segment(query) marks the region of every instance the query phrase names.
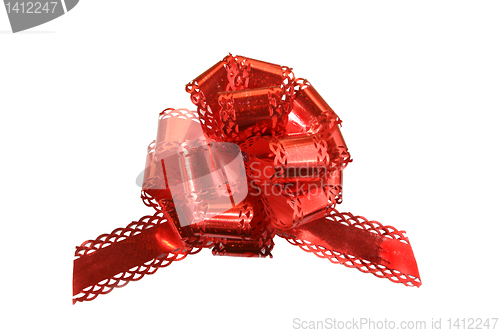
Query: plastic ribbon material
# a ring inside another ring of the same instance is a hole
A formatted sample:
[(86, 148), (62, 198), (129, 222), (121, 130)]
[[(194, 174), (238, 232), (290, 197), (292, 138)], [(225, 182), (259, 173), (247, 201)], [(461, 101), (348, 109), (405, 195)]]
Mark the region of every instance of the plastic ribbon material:
[(73, 302), (90, 300), (140, 278), (204, 248), (211, 248), (214, 255), (250, 257), (271, 257), (274, 235), (285, 238), (288, 242), (322, 258), (409, 286), (420, 286), (421, 282), (416, 261), (405, 233), (363, 217), (337, 211), (336, 205), (342, 203), (342, 172), (351, 159), (340, 130), (341, 120), (306, 79), (297, 79), (290, 68), (243, 57), (228, 55), (188, 84), (186, 89), (198, 111), (166, 109), (160, 115), (156, 140), (148, 147), (141, 197), (146, 205), (156, 212), (126, 226), (85, 242), (76, 249), (73, 279)]

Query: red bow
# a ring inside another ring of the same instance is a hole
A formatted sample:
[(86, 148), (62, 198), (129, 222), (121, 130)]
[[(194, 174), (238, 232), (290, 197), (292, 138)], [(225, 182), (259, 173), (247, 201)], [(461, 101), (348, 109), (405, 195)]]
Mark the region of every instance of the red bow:
[(77, 247), (74, 265), (74, 302), (88, 300), (138, 279), (204, 248), (211, 248), (214, 255), (270, 257), (275, 233), (290, 243), (323, 258), (410, 286), (421, 286), (418, 268), (409, 242), (403, 231), (348, 213), (339, 213), (335, 208), (342, 200), (342, 171), (351, 160), (339, 127), (342, 122), (307, 80), (295, 78), (290, 68), (242, 57), (229, 55), (185, 86), (198, 111), (167, 109), (161, 113), (156, 141), (149, 146), (142, 193), (144, 204), (155, 209), (156, 213)]

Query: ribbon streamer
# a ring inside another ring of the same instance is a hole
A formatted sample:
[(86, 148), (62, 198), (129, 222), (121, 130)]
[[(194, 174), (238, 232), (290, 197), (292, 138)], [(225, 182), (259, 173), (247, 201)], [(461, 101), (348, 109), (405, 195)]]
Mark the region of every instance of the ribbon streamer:
[(141, 198), (145, 204), (155, 210), (154, 214), (78, 246), (75, 255), (73, 281), (73, 302), (88, 301), (146, 275), (209, 247), (214, 255), (249, 257), (271, 257), (275, 235), (285, 238), (289, 243), (315, 255), (406, 286), (420, 286), (421, 282), (416, 261), (406, 234), (393, 227), (336, 210), (336, 205), (342, 202), (342, 171), (352, 160), (340, 130), (341, 120), (311, 84), (305, 79), (296, 78), (290, 68), (239, 56), (228, 55), (188, 84), (186, 89), (198, 111), (167, 109), (160, 114), (157, 138), (148, 148)]

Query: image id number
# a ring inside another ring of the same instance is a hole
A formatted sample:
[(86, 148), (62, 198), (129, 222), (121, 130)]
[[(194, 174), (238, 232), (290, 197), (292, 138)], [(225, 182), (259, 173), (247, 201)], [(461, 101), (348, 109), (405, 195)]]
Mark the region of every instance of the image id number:
[(50, 13), (48, 12), (54, 13), (57, 6), (59, 2), (46, 2), (43, 4), (40, 2), (7, 2), (6, 4), (7, 12), (10, 13), (34, 14), (43, 13)]

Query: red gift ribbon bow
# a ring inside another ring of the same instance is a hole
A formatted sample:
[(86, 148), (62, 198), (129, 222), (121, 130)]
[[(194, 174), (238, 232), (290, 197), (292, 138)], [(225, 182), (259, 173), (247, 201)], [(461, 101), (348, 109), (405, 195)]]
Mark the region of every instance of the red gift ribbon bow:
[[(322, 258), (409, 286), (420, 286), (421, 282), (416, 261), (408, 239), (403, 231), (348, 213), (339, 213), (335, 208), (342, 200), (342, 171), (351, 159), (339, 128), (341, 120), (307, 80), (295, 78), (290, 68), (239, 56), (229, 55), (185, 86), (198, 111), (167, 109), (161, 113), (157, 140), (150, 145), (141, 197), (144, 203), (155, 210), (155, 214), (86, 242), (76, 248), (73, 281), (73, 302), (90, 300), (133, 281), (206, 248), (211, 248), (214, 255), (265, 257), (270, 256), (276, 234), (291, 243)], [(227, 185), (225, 196), (232, 203), (215, 214), (204, 215), (184, 225), (180, 218), (182, 208), (174, 203), (177, 195), (173, 188), (176, 181), (190, 184), (187, 196), (198, 195), (198, 205), (203, 206), (201, 197), (209, 192), (204, 188), (197, 188), (196, 178), (186, 181), (185, 176), (200, 173), (200, 158), (209, 159), (212, 173), (223, 168), (216, 166), (219, 160), (232, 159), (235, 152), (225, 146), (219, 146), (217, 153), (214, 144), (226, 142), (235, 145), (243, 153), (247, 184), (230, 174), (238, 167), (223, 172), (224, 184), (219, 184), (217, 191)], [(175, 159), (181, 161), (181, 170), (167, 171), (173, 165), (158, 157), (162, 151), (175, 140), (187, 153)], [(198, 122), (201, 126), (202, 138), (186, 137), (182, 129), (162, 126), (162, 119), (182, 119), (187, 127)], [(235, 201), (242, 184), (248, 185), (242, 198)], [(192, 144), (200, 139), (202, 144)]]

